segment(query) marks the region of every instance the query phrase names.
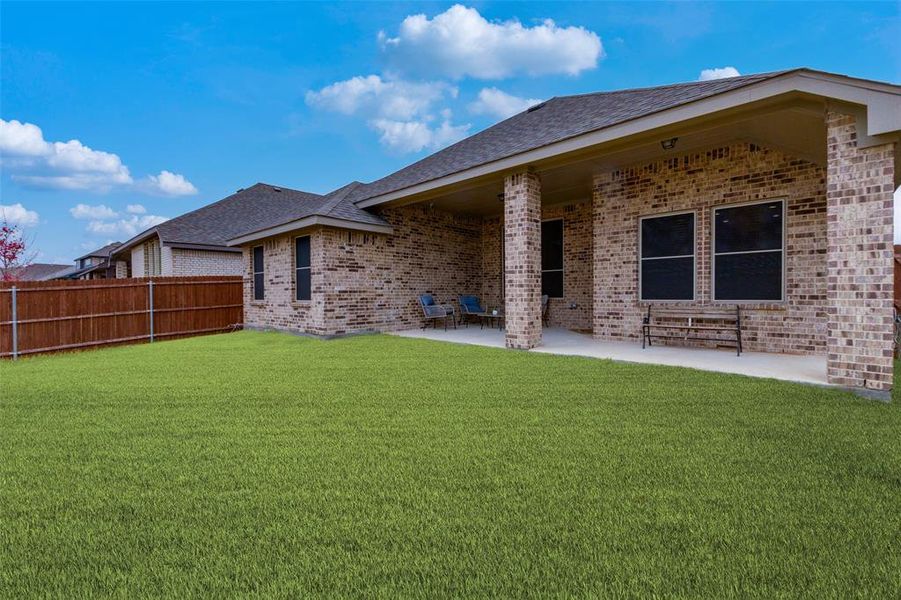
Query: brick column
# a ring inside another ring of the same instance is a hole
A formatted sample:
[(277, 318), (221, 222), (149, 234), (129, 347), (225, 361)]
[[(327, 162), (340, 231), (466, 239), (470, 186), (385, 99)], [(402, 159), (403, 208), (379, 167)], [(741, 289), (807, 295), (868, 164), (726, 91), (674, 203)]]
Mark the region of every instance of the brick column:
[(504, 238), (505, 242), (504, 259), (506, 330), (506, 344), (507, 348), (528, 349), (538, 346), (541, 342), (541, 203), (540, 181), (537, 175), (530, 171), (524, 171), (505, 177), (504, 206)]
[(862, 388), (888, 396), (893, 382), (893, 228), (894, 148), (892, 143), (858, 149), (855, 117), (830, 111), (826, 116), (827, 134), (827, 310), (828, 315), (827, 376), (830, 383)]

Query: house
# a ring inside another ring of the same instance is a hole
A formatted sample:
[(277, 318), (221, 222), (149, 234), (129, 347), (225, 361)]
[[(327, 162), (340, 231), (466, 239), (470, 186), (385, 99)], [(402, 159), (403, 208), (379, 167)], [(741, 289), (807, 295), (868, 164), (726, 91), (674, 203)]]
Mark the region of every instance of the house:
[(140, 233), (117, 248), (113, 256), (118, 277), (221, 275), (242, 275), (244, 270), (241, 249), (227, 245), (228, 239), (259, 226), (287, 219), (299, 212), (318, 209), (326, 200), (325, 196), (258, 182), (219, 201), (167, 221)]
[(115, 277), (115, 269), (110, 264), (110, 254), (122, 244), (119, 242), (112, 242), (98, 249), (81, 256), (75, 260), (75, 269), (65, 272), (54, 278), (63, 279), (102, 279)]
[(60, 278), (75, 269), (70, 265), (64, 264), (38, 263), (33, 263), (25, 266), (13, 268), (5, 270), (0, 270), (0, 279), (18, 281), (43, 281)]
[(589, 332), (599, 340), (637, 340), (647, 306), (665, 304), (700, 310), (708, 306), (741, 306), (745, 349), (753, 351), (825, 355), (829, 383), (887, 394), (892, 387), (893, 301), (892, 194), (899, 182), (899, 135), (901, 131), (901, 86), (804, 69), (717, 80), (553, 98), (374, 182), (347, 186), (329, 195), (291, 206), (267, 191), (265, 201), (274, 204), (267, 216), (231, 229), (223, 243), (242, 251), (245, 280), (245, 323), (247, 327), (273, 328), (325, 336), (415, 328), (423, 322), (416, 295), (427, 291), (446, 303), (465, 293), (479, 294), (489, 306), (505, 308), (507, 347), (529, 349), (542, 342), (541, 295), (548, 294), (550, 324)]

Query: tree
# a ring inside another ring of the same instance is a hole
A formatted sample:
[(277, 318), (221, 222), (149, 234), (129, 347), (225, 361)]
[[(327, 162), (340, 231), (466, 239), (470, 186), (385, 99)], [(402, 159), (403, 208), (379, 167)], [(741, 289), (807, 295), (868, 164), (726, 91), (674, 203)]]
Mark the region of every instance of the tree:
[(12, 225), (4, 220), (0, 226), (0, 281), (12, 281), (18, 279), (18, 272), (30, 264), (33, 257), (26, 255), (28, 243), (17, 225)]

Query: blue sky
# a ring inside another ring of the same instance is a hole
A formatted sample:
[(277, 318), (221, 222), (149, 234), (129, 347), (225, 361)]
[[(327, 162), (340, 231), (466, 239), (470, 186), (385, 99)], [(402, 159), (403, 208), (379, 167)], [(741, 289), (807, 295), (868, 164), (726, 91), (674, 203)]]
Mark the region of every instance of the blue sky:
[(354, 180), (374, 180), (536, 101), (558, 95), (696, 80), (708, 69), (708, 76), (769, 71), (801, 66), (894, 82), (901, 82), (901, 22), (898, 3), (465, 3), (275, 3), (18, 3), (0, 1), (0, 131), (0, 201), (7, 219), (20, 222), (44, 262), (65, 262), (110, 240), (123, 240), (163, 218), (176, 216), (260, 181), (323, 193)]

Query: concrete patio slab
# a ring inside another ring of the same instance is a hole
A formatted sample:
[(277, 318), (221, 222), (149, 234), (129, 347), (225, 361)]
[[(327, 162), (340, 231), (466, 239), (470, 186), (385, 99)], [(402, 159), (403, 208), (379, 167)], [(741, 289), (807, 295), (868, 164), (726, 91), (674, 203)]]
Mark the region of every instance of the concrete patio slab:
[[(620, 342), (595, 340), (589, 335), (558, 328), (544, 328), (542, 345), (530, 351), (532, 352), (600, 358), (628, 362), (685, 367), (703, 370), (822, 385), (827, 385), (826, 372), (826, 357), (818, 355), (812, 356), (747, 352), (738, 357), (734, 351), (696, 348), (657, 346), (642, 349), (640, 342)], [(454, 329), (419, 329), (394, 332), (397, 336), (501, 348), (505, 347), (504, 332), (495, 328), (482, 330), (476, 325)]]

